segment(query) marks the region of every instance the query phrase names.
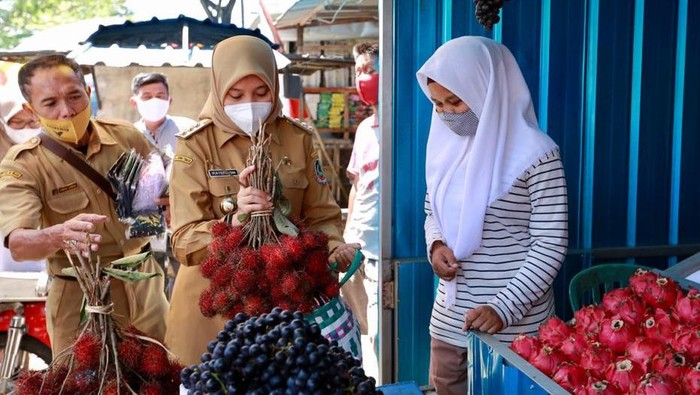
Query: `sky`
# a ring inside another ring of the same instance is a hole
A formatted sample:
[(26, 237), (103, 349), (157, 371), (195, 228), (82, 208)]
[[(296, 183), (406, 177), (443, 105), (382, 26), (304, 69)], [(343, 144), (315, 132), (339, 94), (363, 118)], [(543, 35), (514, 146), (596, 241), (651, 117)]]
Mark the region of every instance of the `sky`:
[[(126, 6), (132, 11), (133, 15), (132, 20), (136, 21), (149, 19), (156, 15), (159, 19), (166, 18), (173, 18), (182, 14), (197, 19), (202, 19), (206, 18), (206, 14), (199, 0), (126, 0)], [(232, 13), (233, 23), (240, 25), (241, 15), (240, 3), (244, 3), (245, 20), (249, 21), (257, 16), (259, 0), (237, 0)], [(295, 0), (263, 0), (269, 12), (273, 14), (280, 13), (297, 1)]]

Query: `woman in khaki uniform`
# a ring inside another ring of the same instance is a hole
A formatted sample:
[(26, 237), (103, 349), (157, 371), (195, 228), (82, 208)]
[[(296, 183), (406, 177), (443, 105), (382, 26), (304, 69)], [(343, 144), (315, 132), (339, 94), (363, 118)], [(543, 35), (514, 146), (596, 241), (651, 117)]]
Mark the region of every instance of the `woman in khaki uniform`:
[(332, 260), (337, 261), (340, 268), (347, 268), (357, 246), (343, 244), (341, 233), (341, 214), (328, 186), (308, 131), (295, 122), (282, 116), (276, 66), (273, 51), (266, 42), (251, 36), (235, 36), (219, 43), (213, 52), (210, 95), (200, 115), (200, 121), (195, 127), (180, 133), (175, 153), (170, 191), (173, 229), (173, 250), (181, 265), (172, 294), (166, 342), (172, 351), (186, 364), (198, 363), (208, 344), (223, 328), (225, 321), (222, 317), (206, 318), (201, 314), (198, 304), (200, 295), (210, 284), (202, 275), (198, 266), (205, 257), (212, 238), (211, 229), (216, 222), (226, 220), (237, 226), (247, 213), (271, 208), (269, 196), (262, 191), (247, 186), (247, 177), (255, 168), (244, 168), (251, 142), (249, 135), (258, 129), (258, 118), (264, 122), (272, 138), (270, 148), (273, 165), (280, 164), (278, 171), (284, 188), (283, 193), (292, 205), (291, 217), (301, 218), (308, 227), (328, 233)]

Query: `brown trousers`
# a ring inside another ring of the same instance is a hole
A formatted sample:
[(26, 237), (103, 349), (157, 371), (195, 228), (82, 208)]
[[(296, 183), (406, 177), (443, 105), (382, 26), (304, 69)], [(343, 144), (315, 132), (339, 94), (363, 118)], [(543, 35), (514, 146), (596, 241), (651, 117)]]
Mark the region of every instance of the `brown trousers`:
[(429, 374), (429, 383), (434, 386), (438, 395), (463, 395), (467, 394), (467, 351), (465, 348), (457, 347), (431, 337), (431, 344)]
[[(121, 281), (112, 279), (110, 287), (114, 309), (112, 316), (120, 327), (124, 328), (132, 325), (149, 336), (163, 342), (165, 331), (165, 320), (168, 309), (168, 303), (164, 293), (163, 276), (149, 279), (128, 284)], [(68, 281), (55, 277), (51, 284), (47, 301), (47, 328), (51, 341), (53, 355), (55, 356), (74, 342), (80, 330), (80, 310), (83, 298), (83, 294), (77, 281)], [(157, 272), (162, 276), (163, 273), (155, 259), (151, 258), (142, 265), (142, 272)]]

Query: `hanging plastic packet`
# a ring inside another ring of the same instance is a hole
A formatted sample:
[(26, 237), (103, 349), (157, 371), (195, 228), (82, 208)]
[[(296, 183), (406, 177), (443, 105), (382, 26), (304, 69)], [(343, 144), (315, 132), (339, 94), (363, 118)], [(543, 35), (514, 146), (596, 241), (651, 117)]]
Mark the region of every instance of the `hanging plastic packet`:
[(108, 175), (109, 180), (117, 190), (117, 213), (120, 221), (128, 225), (126, 231), (126, 238), (135, 238), (158, 235), (165, 232), (166, 226), (162, 208), (156, 203), (156, 199), (160, 198), (167, 189), (168, 185), (162, 157), (156, 152), (150, 153), (148, 157), (144, 158), (132, 148), (129, 152), (124, 153), (112, 167)]

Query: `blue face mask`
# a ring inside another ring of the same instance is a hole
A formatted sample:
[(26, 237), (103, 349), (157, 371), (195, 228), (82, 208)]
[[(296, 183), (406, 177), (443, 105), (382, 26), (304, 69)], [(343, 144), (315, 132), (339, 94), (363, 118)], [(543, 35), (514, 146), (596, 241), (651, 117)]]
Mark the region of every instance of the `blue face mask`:
[(474, 112), (470, 109), (461, 113), (455, 113), (437, 112), (438, 116), (452, 132), (460, 136), (471, 136), (475, 135), (479, 122), (478, 118)]

